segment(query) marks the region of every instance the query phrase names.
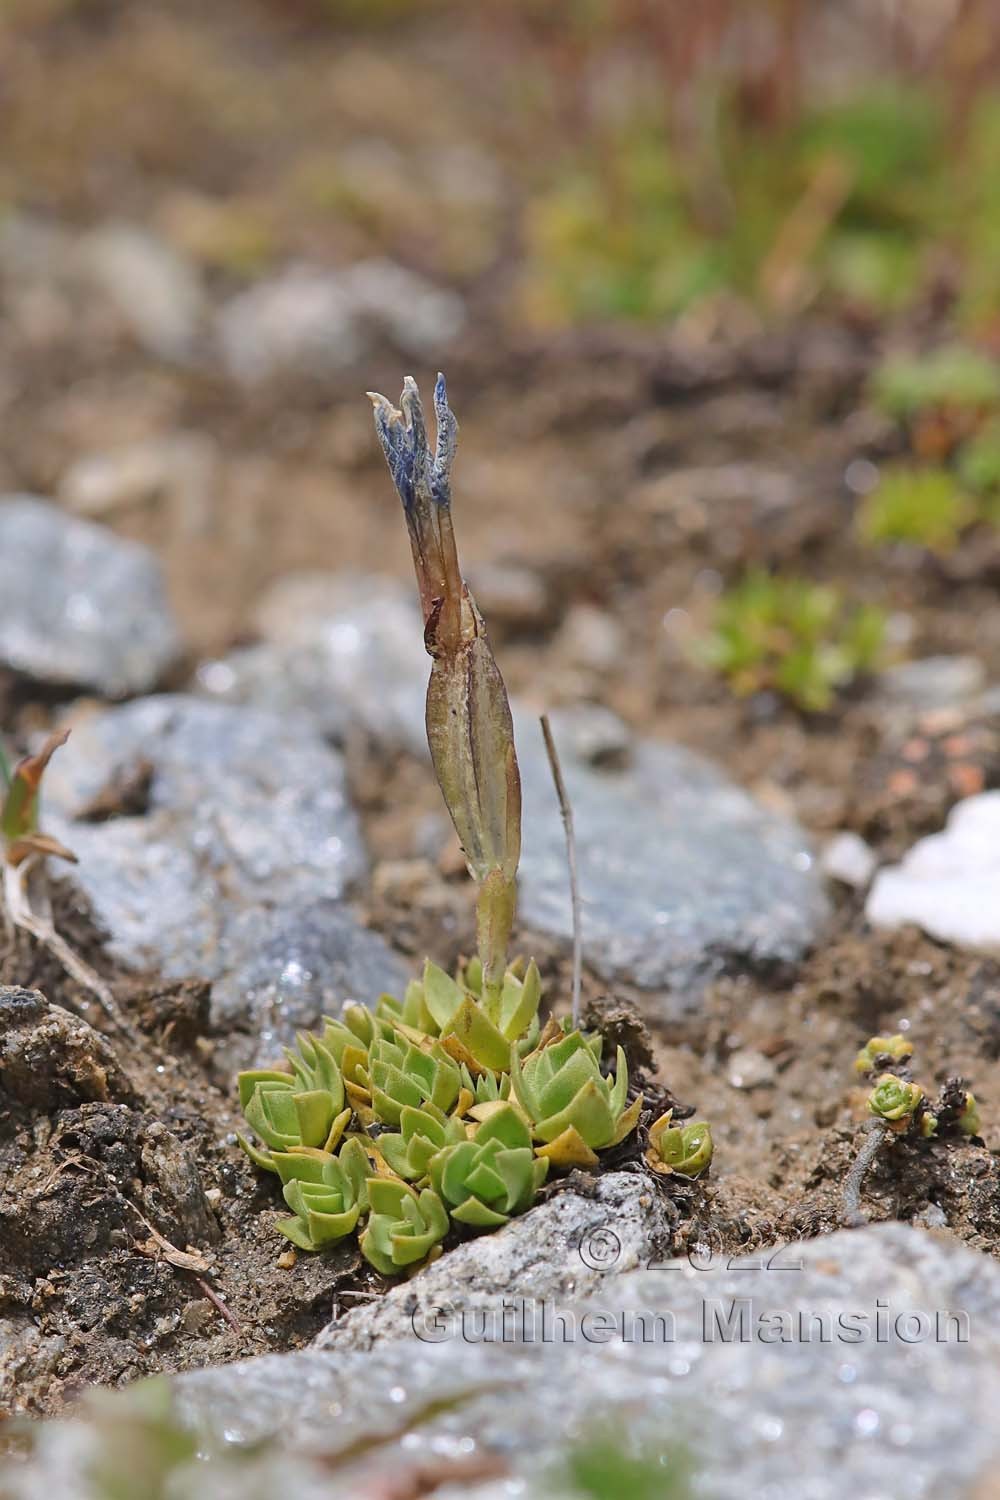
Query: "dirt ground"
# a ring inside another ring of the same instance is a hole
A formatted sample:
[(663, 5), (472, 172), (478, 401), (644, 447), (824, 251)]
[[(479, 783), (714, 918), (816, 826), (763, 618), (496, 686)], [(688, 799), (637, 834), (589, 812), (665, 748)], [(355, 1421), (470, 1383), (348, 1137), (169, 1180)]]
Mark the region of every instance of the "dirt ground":
[[(850, 827), (891, 856), (940, 822), (961, 793), (1000, 784), (1000, 740), (991, 724), (940, 715), (888, 720), (876, 693), (861, 688), (832, 715), (807, 720), (767, 698), (740, 702), (691, 661), (687, 646), (722, 585), (755, 560), (839, 582), (890, 611), (905, 655), (970, 651), (1000, 680), (999, 550), (980, 536), (946, 564), (863, 548), (854, 537), (850, 464), (898, 454), (904, 439), (865, 403), (865, 381), (887, 338), (877, 327), (811, 318), (783, 328), (536, 334), (510, 324), (505, 185), (452, 254), (471, 316), (446, 369), (462, 433), (455, 520), (469, 576), (501, 562), (530, 570), (545, 603), (526, 617), (480, 593), (509, 689), (546, 706), (584, 697), (613, 706), (635, 729), (707, 752), (769, 804), (794, 813), (815, 836)], [(85, 1386), (303, 1345), (340, 1305), (379, 1289), (353, 1247), (288, 1263), (273, 1225), (279, 1197), (235, 1147), (236, 1110), (198, 990), (114, 973), (86, 916), (62, 896), (63, 921), (137, 1021), (134, 1038), (106, 1037), (112, 1058), (25, 1001), (25, 1037), (39, 1037), (39, 1078), (11, 1086), (0, 1104), (0, 1317), (31, 1321), (48, 1353), (26, 1356), (17, 1400), (32, 1413), (59, 1409)], [(125, 209), (184, 239), (195, 199), (224, 185), (243, 211), (266, 219), (272, 256), (399, 251), (433, 274), (440, 249), (411, 194), (379, 222), (331, 222), (301, 185), (322, 170), (322, 142), (363, 128), (417, 157), (475, 130), (501, 161), (524, 146), (505, 124), (500, 86), (472, 87), (458, 39), (381, 33), (344, 45), (309, 23), (309, 8), (220, 4), (89, 8), (18, 37), (2, 112), (15, 190), (39, 210), (82, 225)], [(1000, 1198), (990, 1143), (1000, 1139), (1000, 965), (908, 933), (891, 939), (868, 931), (857, 898), (841, 896), (831, 935), (794, 976), (727, 976), (684, 1030), (653, 1036), (658, 1082), (714, 1124), (717, 1158), (707, 1182), (663, 1185), (679, 1205), (675, 1253), (728, 1253), (834, 1229), (863, 1110), (851, 1060), (869, 1034), (909, 1029), (921, 1079), (968, 1076), (981, 1104), (985, 1142), (898, 1144), (882, 1154), (864, 1193), (871, 1216), (946, 1225), (968, 1244), (1000, 1254)], [(160, 553), (193, 661), (248, 637), (255, 599), (270, 579), (301, 566), (410, 573), (407, 543), (370, 428), (365, 385), (396, 395), (403, 369), (389, 348), (341, 378), (247, 391), (200, 370), (155, 366), (125, 342), (91, 343), (75, 334), (36, 345), (8, 315), (0, 345), (1, 487), (52, 494), (73, 457), (181, 427), (209, 434), (219, 448), (219, 493), (207, 530), (195, 541), (156, 503), (112, 518), (114, 526)], [(469, 894), (452, 868), (415, 871), (419, 816), (438, 799), (425, 767), (354, 755), (353, 779), (376, 862), (368, 915), (403, 951), (451, 962), (458, 945), (442, 932), (469, 932)], [(103, 1024), (57, 967), (20, 939), (3, 953), (0, 977)], [(615, 663), (587, 659), (567, 622), (580, 604), (601, 610), (621, 635)], [(0, 682), (4, 730), (16, 741), (50, 719), (53, 699)], [(679, 472), (725, 465), (729, 480), (712, 505), (676, 501)], [(568, 993), (566, 961), (538, 953), (551, 1002)], [(203, 1272), (175, 1265), (154, 1232), (210, 1257)], [(733, 1059), (749, 1049), (769, 1062), (763, 1082), (743, 1077)], [(123, 67), (148, 83), (114, 108)], [(914, 736), (928, 745), (919, 779), (905, 775)], [(259, 100), (254, 87), (265, 61), (273, 87)], [(225, 264), (211, 273), (225, 287), (235, 275)], [(48, 110), (32, 95), (44, 76)], [(241, 121), (238, 151), (227, 118)]]

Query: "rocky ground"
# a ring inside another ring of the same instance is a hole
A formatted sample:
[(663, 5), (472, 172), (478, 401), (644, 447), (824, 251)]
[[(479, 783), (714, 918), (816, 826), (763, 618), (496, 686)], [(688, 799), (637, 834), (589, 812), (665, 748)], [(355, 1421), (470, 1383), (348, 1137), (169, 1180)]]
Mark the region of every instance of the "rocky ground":
[[(20, 191), (0, 227), (0, 722), (18, 749), (55, 725), (73, 730), (47, 781), (45, 823), (80, 859), (51, 871), (58, 926), (109, 983), (129, 1026), (119, 1031), (33, 940), (12, 934), (0, 957), (0, 1380), (1, 1496), (105, 1495), (90, 1483), (115, 1417), (27, 1423), (74, 1410), (84, 1388), (170, 1373), (180, 1422), (214, 1458), (175, 1481), (196, 1500), (272, 1494), (277, 1483), (322, 1496), (559, 1493), (564, 1440), (610, 1425), (689, 1450), (697, 1493), (794, 1496), (970, 1494), (994, 1466), (1000, 1235), (1000, 962), (983, 892), (996, 882), (1000, 649), (996, 546), (982, 537), (944, 562), (862, 548), (851, 524), (860, 488), (905, 442), (866, 395), (883, 332), (818, 314), (791, 327), (531, 335), (508, 322), (511, 131), (490, 88), (472, 102), (461, 38), (383, 36), (336, 48), (279, 13), (174, 5), (107, 27), (100, 10), (22, 35), (6, 108)], [(717, 1156), (707, 1180), (663, 1183), (624, 1149), (597, 1180), (574, 1174), (503, 1232), (458, 1245), (415, 1281), (390, 1291), (349, 1246), (291, 1263), (273, 1227), (279, 1200), (237, 1149), (233, 1075), (345, 1001), (399, 991), (427, 953), (451, 965), (471, 941), (472, 895), (427, 762), (421, 717), (426, 666), (406, 544), (362, 394), (444, 362), (462, 429), (455, 504), (463, 555), (513, 696), (526, 801), (518, 945), (538, 956), (550, 1005), (567, 1003), (570, 928), (561, 824), (536, 721), (551, 708), (580, 841), (587, 1016), (621, 1036), (652, 1103), (670, 1093), (713, 1123)], [(740, 702), (689, 651), (721, 587), (752, 561), (805, 570), (888, 607), (894, 661), (825, 716), (803, 717), (765, 693)], [(863, 1193), (871, 1228), (840, 1233), (842, 1181), (858, 1147), (864, 1100), (850, 1065), (867, 1035), (903, 1030), (913, 1039), (921, 1078), (968, 1077), (982, 1106), (982, 1138), (885, 1150)], [(676, 1321), (673, 1339), (484, 1339), (475, 1329), (523, 1297), (579, 1320), (637, 1309)], [(707, 1338), (704, 1308), (752, 1299), (750, 1336)], [(328, 181), (323, 138), (363, 137), (351, 182)], [(147, 110), (114, 119), (123, 65), (148, 88)], [(42, 123), (26, 84), (44, 64), (54, 106)], [(833, 1319), (829, 1340), (801, 1337), (799, 1314)], [(795, 1328), (776, 1342), (757, 1317), (785, 1311)], [(374, 178), (390, 207), (374, 222), (364, 189)], [(471, 145), (453, 116), (474, 111), (482, 132)], [(262, 101), (254, 91), (265, 54), (276, 84)], [(864, 1314), (874, 1331), (855, 1340), (839, 1321)], [(324, 204), (345, 209), (331, 246)]]

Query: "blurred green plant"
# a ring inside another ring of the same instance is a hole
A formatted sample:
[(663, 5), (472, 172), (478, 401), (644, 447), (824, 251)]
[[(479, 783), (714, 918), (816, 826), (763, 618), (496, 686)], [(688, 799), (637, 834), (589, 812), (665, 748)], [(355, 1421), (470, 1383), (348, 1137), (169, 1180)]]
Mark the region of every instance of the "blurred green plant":
[(964, 529), (976, 519), (977, 507), (951, 470), (933, 466), (894, 465), (884, 469), (876, 486), (864, 499), (858, 513), (858, 529), (863, 540), (872, 545), (887, 543), (910, 543), (943, 555), (955, 548)]
[(827, 292), (882, 313), (898, 308), (920, 293), (931, 274), (934, 248), (947, 248), (973, 270), (976, 292), (962, 298), (972, 321), (996, 314), (1000, 300), (994, 269), (1000, 234), (1000, 189), (972, 192), (973, 171), (955, 171), (956, 148), (985, 170), (1000, 135), (1000, 110), (986, 98), (969, 115), (960, 147), (940, 98), (928, 86), (867, 84), (851, 96), (766, 127), (747, 120), (737, 92), (720, 87), (711, 142), (701, 139), (701, 159), (691, 159), (692, 146), (664, 127), (661, 114), (639, 102), (630, 118), (595, 126), (575, 156), (558, 162), (551, 182), (537, 191), (527, 213), (529, 303), (544, 317), (573, 320), (612, 316), (647, 319), (676, 315), (704, 298), (727, 292), (782, 311)]
[(877, 667), (883, 646), (885, 623), (883, 612), (869, 605), (848, 606), (837, 588), (755, 570), (726, 592), (718, 602), (712, 632), (696, 646), (698, 658), (726, 677), (736, 695), (745, 696), (764, 690), (775, 691), (798, 708), (811, 713), (828, 710), (837, 692)]
[(930, 412), (980, 413), (1000, 407), (1000, 364), (988, 355), (966, 344), (954, 343), (930, 352), (893, 355), (880, 365), (872, 378), (872, 395), (877, 405), (891, 417), (911, 421)]
[(130, 1030), (109, 986), (56, 929), (46, 888), (45, 858), (56, 857), (76, 864), (76, 856), (54, 837), (39, 830), (39, 798), (43, 778), (53, 754), (67, 742), (69, 730), (50, 734), (38, 752), (20, 760), (12, 767), (0, 746), (0, 903), (8, 928), (28, 933), (58, 960), (68, 974), (96, 998), (108, 1018), (118, 1031)]
[(63, 731), (49, 736), (38, 753), (24, 758), (11, 768), (4, 752), (0, 747), (0, 846), (4, 865), (15, 868), (33, 856), (51, 855), (75, 863), (77, 857), (57, 840), (39, 831), (39, 792), (44, 774), (54, 753), (66, 743), (70, 731)]
[(1000, 415), (989, 421), (962, 445), (957, 455), (956, 465), (959, 482), (976, 495), (994, 503), (987, 507), (989, 518), (994, 521), (1000, 519), (996, 514), (995, 503), (1000, 495)]
[(690, 1456), (680, 1444), (671, 1442), (658, 1451), (645, 1444), (636, 1450), (623, 1442), (619, 1433), (609, 1431), (578, 1439), (570, 1445), (565, 1463), (564, 1485), (569, 1494), (582, 1500), (667, 1500), (685, 1500), (690, 1495), (692, 1467)]

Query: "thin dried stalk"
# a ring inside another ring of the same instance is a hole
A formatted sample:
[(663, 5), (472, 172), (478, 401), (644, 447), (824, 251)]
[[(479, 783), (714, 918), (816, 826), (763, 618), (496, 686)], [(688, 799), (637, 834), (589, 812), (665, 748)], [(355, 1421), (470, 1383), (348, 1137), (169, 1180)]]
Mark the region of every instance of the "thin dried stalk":
[[(26, 932), (47, 948), (72, 978), (95, 997), (109, 1020), (119, 1029), (127, 1033), (130, 1029), (116, 1002), (109, 986), (71, 946), (55, 928), (47, 892), (43, 886), (44, 873), (39, 863), (39, 855), (31, 854), (16, 865), (5, 864), (3, 868), (3, 897), (5, 914), (11, 926)], [(33, 904), (33, 894), (38, 904)]]
[(540, 720), (547, 755), (559, 803), (565, 833), (571, 902), (573, 944), (572, 951), (572, 1020), (574, 1028), (579, 1027), (581, 988), (582, 954), (582, 925), (575, 834), (572, 810), (548, 716), (543, 714)]

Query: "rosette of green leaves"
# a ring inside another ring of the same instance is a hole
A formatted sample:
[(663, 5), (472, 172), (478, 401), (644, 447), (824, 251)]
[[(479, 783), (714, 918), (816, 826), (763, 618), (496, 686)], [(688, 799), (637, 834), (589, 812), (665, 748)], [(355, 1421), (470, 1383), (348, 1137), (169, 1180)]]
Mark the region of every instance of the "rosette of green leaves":
[(239, 1134), (238, 1142), (254, 1163), (265, 1170), (277, 1171), (272, 1154), (304, 1147), (333, 1151), (350, 1118), (351, 1108), (345, 1108), (345, 1092), (342, 1074), (334, 1056), (322, 1040), (304, 1033), (298, 1037), (297, 1049), (285, 1049), (291, 1071), (272, 1069), (243, 1071), (238, 1078), (241, 1108), (249, 1126), (269, 1150), (260, 1150)]
[(461, 1070), (437, 1042), (424, 1049), (398, 1033), (393, 1041), (376, 1038), (370, 1047), (368, 1057), (368, 1074), (373, 1108), (378, 1121), (399, 1127), (403, 1108), (408, 1107), (418, 1109), (427, 1103), (444, 1112), (451, 1110), (458, 1100), (462, 1085)]
[(871, 1114), (883, 1120), (896, 1130), (901, 1131), (908, 1127), (924, 1096), (924, 1092), (920, 1085), (900, 1078), (894, 1074), (884, 1073), (878, 1079), (868, 1098), (868, 1108)]
[(890, 1037), (877, 1036), (870, 1038), (855, 1059), (855, 1070), (862, 1075), (877, 1072), (880, 1058), (889, 1058), (898, 1063), (905, 1063), (913, 1054), (913, 1045), (900, 1033)]
[(621, 1142), (635, 1126), (642, 1106), (642, 1096), (627, 1105), (628, 1071), (624, 1050), (618, 1046), (614, 1078), (602, 1076), (598, 1059), (601, 1037), (588, 1039), (576, 1030), (536, 1050), (521, 1062), (514, 1048), (510, 1056), (513, 1094), (531, 1122), (535, 1139), (544, 1143), (538, 1152), (560, 1165), (596, 1165), (596, 1152)]
[(400, 1113), (400, 1134), (383, 1133), (378, 1137), (377, 1146), (387, 1165), (401, 1177), (409, 1181), (415, 1181), (427, 1175), (431, 1158), (444, 1149), (465, 1141), (467, 1137), (466, 1127), (459, 1118), (447, 1115), (428, 1101), (419, 1108), (404, 1106)]
[(440, 1198), (433, 1189), (426, 1188), (419, 1192), (404, 1182), (387, 1177), (369, 1177), (367, 1183), (370, 1212), (366, 1227), (359, 1240), (362, 1255), (383, 1275), (391, 1276), (418, 1264), (434, 1253), (448, 1231), (450, 1218)]
[(356, 1138), (344, 1142), (338, 1155), (316, 1149), (300, 1147), (288, 1152), (274, 1152), (272, 1159), (283, 1184), (283, 1196), (294, 1217), (281, 1220), (275, 1227), (299, 1248), (313, 1252), (353, 1232), (368, 1206), (367, 1181), (371, 1170), (367, 1155)]
[(370, 1120), (372, 1103), (369, 1076), (369, 1051), (374, 1040), (392, 1040), (395, 1035), (393, 1027), (383, 1020), (379, 1019), (365, 1006), (354, 1004), (345, 1007), (342, 1019), (325, 1019), (323, 1040), (338, 1062), (343, 1078), (348, 1101), (364, 1120)]
[(647, 1164), (658, 1173), (697, 1177), (710, 1166), (714, 1149), (709, 1122), (696, 1121), (680, 1125), (672, 1124), (672, 1111), (668, 1111), (649, 1127), (649, 1149), (646, 1154)]
[(486, 1070), (501, 1073), (508, 1069), (511, 1044), (521, 1042), (536, 1025), (542, 987), (537, 967), (532, 960), (522, 980), (510, 970), (506, 971), (499, 993), (488, 992), (481, 1001), (437, 966), (427, 962), (423, 978), (424, 999), (443, 1043), (450, 1053), (476, 1073)]
[(541, 984), (537, 967), (532, 960), (522, 978), (513, 966), (505, 971), (500, 989), (484, 991), (480, 961), (470, 961), (455, 979), (428, 959), (421, 980), (408, 984), (403, 1004), (386, 995), (379, 1001), (378, 1016), (384, 1021), (440, 1038), (449, 1053), (476, 1074), (488, 1070), (499, 1073), (507, 1068), (510, 1044), (516, 1042), (529, 1051), (538, 1037), (538, 1009), (541, 997)]
[(509, 1103), (498, 1102), (477, 1130), (475, 1137), (443, 1149), (431, 1159), (429, 1169), (431, 1183), (455, 1220), (480, 1229), (495, 1228), (529, 1207), (548, 1172), (549, 1161), (534, 1155), (530, 1131), (520, 1113)]

